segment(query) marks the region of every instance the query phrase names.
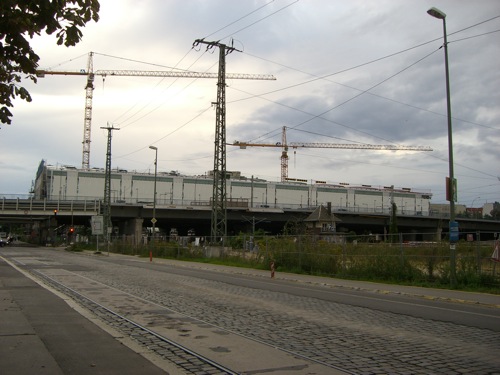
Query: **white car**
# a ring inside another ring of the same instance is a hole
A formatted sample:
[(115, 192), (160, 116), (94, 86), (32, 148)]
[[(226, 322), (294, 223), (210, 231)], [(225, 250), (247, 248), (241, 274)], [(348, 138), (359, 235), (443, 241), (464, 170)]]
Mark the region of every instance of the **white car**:
[(8, 238), (0, 238), (0, 247), (3, 247), (12, 242), (12, 238), (10, 237), (6, 237)]

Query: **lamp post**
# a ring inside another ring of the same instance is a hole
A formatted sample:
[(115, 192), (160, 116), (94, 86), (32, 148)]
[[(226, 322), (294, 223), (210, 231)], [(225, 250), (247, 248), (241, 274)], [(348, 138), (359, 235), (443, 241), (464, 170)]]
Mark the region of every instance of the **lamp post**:
[(427, 12), (430, 16), (443, 20), (444, 49), (445, 57), (446, 92), (447, 98), (448, 141), (449, 163), (449, 177), (447, 185), (447, 197), (449, 201), (450, 214), (449, 225), (450, 249), (450, 282), (452, 287), (456, 287), (456, 251), (455, 242), (458, 241), (458, 225), (455, 221), (455, 202), (457, 195), (456, 182), (454, 176), (453, 153), (452, 130), (451, 102), (450, 97), (449, 67), (448, 56), (448, 47), (446, 27), (446, 14), (440, 10), (432, 6)]
[[(157, 159), (158, 151), (157, 147), (153, 146), (149, 146), (149, 148), (155, 151), (155, 160), (154, 164), (155, 164), (154, 184), (154, 188), (153, 209), (153, 218), (151, 219), (153, 232), (152, 234), (152, 238), (153, 248), (155, 244), (155, 225), (157, 220), (156, 219), (156, 198), (157, 192), (156, 188), (157, 180)], [(151, 251), (150, 254), (150, 261), (152, 257)]]

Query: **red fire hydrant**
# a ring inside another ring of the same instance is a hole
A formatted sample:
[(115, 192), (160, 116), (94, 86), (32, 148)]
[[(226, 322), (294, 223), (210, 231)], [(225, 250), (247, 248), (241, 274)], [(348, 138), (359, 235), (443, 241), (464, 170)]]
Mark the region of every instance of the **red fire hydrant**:
[(272, 261), (270, 266), (271, 270), (271, 278), (274, 278), (275, 274), (275, 263), (276, 262)]

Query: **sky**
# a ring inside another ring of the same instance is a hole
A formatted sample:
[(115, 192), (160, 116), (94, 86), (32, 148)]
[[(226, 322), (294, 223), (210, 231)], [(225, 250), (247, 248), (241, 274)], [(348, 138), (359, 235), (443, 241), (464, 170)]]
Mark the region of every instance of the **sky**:
[[(500, 2), (456, 0), (376, 0), (243, 0), (120, 0), (101, 0), (100, 20), (83, 28), (83, 40), (75, 47), (57, 46), (55, 35), (36, 36), (30, 43), (40, 58), (39, 68), (55, 71), (79, 71), (87, 68), (89, 52), (93, 52), (93, 71), (109, 70), (218, 72), (219, 50), (192, 45), (197, 38), (222, 43), (237, 49), (226, 56), (226, 73), (272, 74), (277, 80), (226, 79), (226, 142), (281, 143), (283, 125), (286, 129), (287, 142), (428, 146), (432, 152), (310, 148), (289, 149), (288, 177), (311, 181), (402, 187), (433, 194), (432, 203), (446, 203), (445, 178), (449, 175), (447, 106), (442, 21), (426, 14), (432, 6), (446, 13), (451, 101), (454, 171), (458, 186), (458, 203), (474, 208), (500, 199)], [(104, 169), (108, 131), (100, 128), (111, 126), (121, 129), (112, 132), (112, 167), (153, 174), (155, 153), (148, 146), (158, 147), (158, 172), (176, 171), (184, 175), (203, 175), (213, 168), (215, 123), (216, 79), (95, 76), (89, 166)], [(28, 194), (41, 159), (52, 165), (82, 166), (86, 76), (46, 76), (35, 83), (22, 81), (34, 100), (30, 103), (16, 99), (12, 125), (1, 125), (0, 196)], [(239, 171), (245, 176), (280, 182), (280, 148), (250, 147), (243, 149), (227, 145), (227, 170)]]

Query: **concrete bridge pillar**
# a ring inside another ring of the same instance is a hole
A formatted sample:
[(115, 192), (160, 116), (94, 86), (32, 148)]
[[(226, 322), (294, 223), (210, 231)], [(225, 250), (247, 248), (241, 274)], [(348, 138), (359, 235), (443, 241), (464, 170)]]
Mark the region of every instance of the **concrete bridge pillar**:
[(439, 242), (441, 241), (442, 235), (442, 228), (440, 227), (438, 227), (436, 233), (436, 241)]
[(137, 245), (141, 244), (142, 236), (142, 226), (144, 219), (142, 218), (134, 218), (126, 221), (124, 230), (124, 234), (127, 235), (133, 236), (135, 244), (136, 245)]

